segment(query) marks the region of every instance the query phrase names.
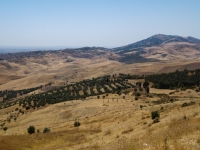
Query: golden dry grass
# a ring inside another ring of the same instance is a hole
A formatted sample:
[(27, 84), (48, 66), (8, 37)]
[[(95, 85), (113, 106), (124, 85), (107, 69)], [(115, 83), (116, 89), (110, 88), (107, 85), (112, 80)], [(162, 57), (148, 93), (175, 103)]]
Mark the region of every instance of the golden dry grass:
[(15, 150), (37, 149), (50, 150), (62, 148), (62, 149), (66, 149), (75, 145), (80, 144), (86, 141), (85, 130), (74, 129), (72, 130), (67, 130), (60, 132), (48, 133), (44, 134), (40, 133), (36, 133), (32, 135), (16, 135), (0, 136), (0, 149), (13, 149), (11, 150), (17, 149)]
[[(155, 105), (151, 102), (159, 99), (155, 96), (151, 98), (143, 97), (136, 101), (130, 91), (129, 95), (126, 95), (126, 100), (119, 96), (114, 94), (109, 94), (104, 101), (102, 99), (98, 99), (91, 97), (85, 101), (77, 101), (61, 103), (53, 105), (34, 111), (27, 112), (23, 115), (19, 115), (16, 121), (11, 120), (11, 123), (6, 122), (5, 126), (9, 128), (5, 133), (1, 128), (0, 133), (0, 149), (4, 150), (8, 149), (13, 150), (33, 149), (52, 150), (59, 149), (63, 150), (68, 149), (87, 149), (92, 150), (96, 149), (121, 150), (155, 150), (184, 150), (189, 149), (193, 150), (200, 149), (200, 135), (199, 116), (200, 112), (198, 103), (200, 98), (197, 92), (190, 90), (180, 92), (176, 92), (169, 90), (164, 90), (150, 89), (150, 93), (162, 93), (167, 94), (174, 92), (171, 96), (177, 96), (179, 101), (172, 103), (168, 103)], [(173, 50), (173, 46), (169, 44), (161, 48), (155, 47), (145, 57), (149, 58), (153, 57), (158, 59), (165, 60), (165, 63), (155, 62), (128, 64), (124, 64), (116, 61), (112, 61), (105, 58), (97, 57), (93, 59), (78, 58), (68, 57), (62, 57), (52, 54), (47, 55), (43, 57), (24, 59), (20, 60), (20, 63), (8, 62), (5, 64), (0, 64), (0, 68), (1, 72), (0, 77), (0, 90), (11, 89), (21, 89), (34, 87), (51, 82), (55, 82), (54, 86), (60, 86), (63, 81), (73, 82), (109, 74), (127, 73), (132, 74), (147, 74), (159, 72), (166, 72), (186, 69), (195, 69), (199, 67), (199, 61), (190, 57), (188, 61), (182, 61), (185, 49), (178, 54)], [(27, 135), (27, 129), (30, 125), (34, 125), (38, 129), (42, 131), (44, 127), (49, 127), (52, 132), (47, 134), (39, 134)], [(162, 106), (161, 117), (159, 124), (153, 124), (150, 115), (152, 110), (160, 110)], [(176, 54), (176, 61), (169, 61), (174, 58), (170, 55), (163, 59), (160, 55), (151, 55), (155, 52), (167, 52), (164, 48), (168, 48), (172, 49), (170, 52)], [(0, 111), (0, 121), (3, 122), (18, 105)], [(192, 99), (197, 102), (196, 105), (183, 108), (181, 108), (181, 103), (188, 102)], [(74, 120), (80, 120), (81, 125), (78, 129), (73, 127)], [(66, 62), (66, 58), (74, 60), (73, 62)], [(140, 105), (147, 106), (140, 109)], [(10, 66), (10, 69), (5, 68)], [(132, 83), (137, 82), (133, 80)]]
[[(152, 126), (147, 130), (145, 134), (137, 136), (133, 136), (130, 138), (123, 137), (105, 146), (105, 149), (114, 150), (141, 150), (145, 149), (150, 150), (195, 150), (200, 149), (200, 123), (199, 125), (200, 119), (199, 113), (200, 111), (198, 103), (196, 106), (189, 106), (189, 108), (182, 108), (182, 111), (178, 112), (177, 110), (177, 116), (170, 117), (170, 113), (167, 115), (172, 119), (167, 123), (163, 124), (156, 124)], [(183, 111), (186, 115), (187, 113), (186, 119), (184, 116)], [(170, 110), (176, 110), (175, 106), (174, 108)]]
[(133, 131), (133, 128), (132, 127), (128, 127), (126, 130), (122, 131), (122, 134), (126, 134)]
[[(146, 149), (151, 150), (158, 149), (178, 150), (191, 148), (192, 150), (199, 146), (199, 134), (200, 128), (198, 124), (200, 120), (200, 108), (199, 104), (200, 100), (198, 93), (193, 90), (188, 90), (184, 91), (176, 92), (170, 96), (178, 95), (178, 101), (171, 103), (165, 103), (156, 105), (152, 102), (161, 98), (155, 94), (152, 98), (143, 96), (137, 101), (133, 100), (134, 96), (130, 93), (126, 96), (126, 100), (122, 98), (124, 95), (110, 94), (103, 102), (103, 99), (96, 99), (96, 97), (90, 97), (83, 101), (79, 100), (65, 102), (47, 106), (39, 110), (31, 111), (19, 116), (15, 123), (12, 119), (11, 123), (6, 122), (5, 126), (9, 128), (5, 133), (1, 128), (0, 133), (0, 149), (14, 149), (14, 145), (19, 145), (19, 149), (45, 149), (43, 150), (64, 149), (123, 149), (132, 149)], [(45, 126), (51, 129), (51, 133), (45, 134), (40, 133), (40, 134), (27, 135), (27, 129), (30, 125), (34, 125), (38, 130), (39, 128), (41, 132)], [(160, 111), (160, 122), (156, 124), (152, 124), (152, 120), (150, 117), (152, 110), (156, 110)], [(9, 108), (0, 110), (1, 119), (6, 118), (10, 115), (8, 112), (15, 110), (16, 106)], [(185, 102), (190, 102), (192, 98), (197, 104), (186, 107), (180, 107)], [(157, 93), (162, 93), (166, 94), (172, 91), (150, 89), (150, 91)], [(73, 124), (76, 119), (81, 122), (81, 126), (78, 129), (73, 127)], [(10, 140), (12, 140), (13, 145), (9, 145)], [(140, 109), (140, 105), (147, 106)], [(107, 98), (110, 98), (109, 103)]]

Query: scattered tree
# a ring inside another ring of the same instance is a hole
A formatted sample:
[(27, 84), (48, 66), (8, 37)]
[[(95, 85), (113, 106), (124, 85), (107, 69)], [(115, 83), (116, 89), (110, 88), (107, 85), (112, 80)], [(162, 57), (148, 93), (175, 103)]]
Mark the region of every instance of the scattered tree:
[(6, 133), (6, 131), (8, 128), (7, 127), (3, 127), (3, 129)]
[(151, 114), (151, 118), (153, 119), (161, 117), (160, 116), (158, 111), (152, 111)]
[(74, 127), (78, 127), (82, 124), (80, 122), (76, 121), (74, 123)]
[(27, 130), (29, 134), (31, 134), (35, 133), (35, 127), (34, 126), (30, 126)]

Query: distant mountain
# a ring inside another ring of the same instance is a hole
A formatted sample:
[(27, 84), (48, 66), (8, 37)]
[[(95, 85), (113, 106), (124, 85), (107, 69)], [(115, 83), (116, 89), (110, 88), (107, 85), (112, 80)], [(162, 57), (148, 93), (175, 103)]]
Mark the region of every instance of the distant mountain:
[(192, 37), (188, 36), (190, 37), (184, 37), (171, 35), (157, 34), (155, 35), (150, 37), (146, 39), (139, 41), (138, 42), (127, 45), (120, 47), (114, 48), (113, 50), (117, 52), (118, 51), (127, 51), (140, 48), (147, 47), (157, 46), (163, 44), (163, 43), (178, 42), (184, 42), (191, 43), (200, 44), (200, 40), (196, 38)]
[(101, 47), (97, 47), (93, 46), (95, 47), (84, 47), (73, 49), (76, 50), (82, 50), (86, 51), (93, 50), (110, 50), (107, 48)]
[[(0, 46), (0, 54), (3, 53), (11, 53), (26, 52), (33, 51), (48, 50), (58, 50), (67, 48), (66, 46)], [(72, 48), (73, 47), (68, 47), (68, 48)]]
[(107, 55), (105, 54), (111, 50), (103, 47), (82, 47), (80, 48), (69, 48), (58, 50), (41, 50), (33, 51), (35, 50), (29, 51), (23, 51), (21, 50), (20, 52), (16, 51), (2, 51), (2, 53), (0, 53), (0, 60), (18, 59), (23, 58), (36, 57), (43, 56), (47, 54), (56, 54), (60, 56), (67, 54), (70, 56), (76, 57), (79, 58), (92, 58), (96, 56)]

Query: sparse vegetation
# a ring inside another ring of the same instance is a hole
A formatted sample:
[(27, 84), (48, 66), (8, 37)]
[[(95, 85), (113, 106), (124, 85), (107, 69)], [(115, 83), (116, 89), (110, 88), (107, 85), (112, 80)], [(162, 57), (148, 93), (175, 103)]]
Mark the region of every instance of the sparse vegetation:
[(29, 126), (29, 128), (27, 130), (28, 133), (31, 134), (35, 133), (35, 127), (33, 126)]
[(46, 127), (43, 129), (43, 133), (49, 133), (50, 131), (50, 129)]
[[(55, 88), (50, 88), (41, 92), (41, 93), (24, 96), (20, 97), (19, 101), (7, 101), (3, 103), (0, 102), (2, 109), (13, 106), (11, 111), (4, 111), (9, 117), (4, 120), (9, 128), (9, 132), (5, 133), (5, 135), (12, 131), (13, 127), (9, 127), (18, 122), (22, 114), (24, 118), (38, 109), (41, 111), (51, 104), (56, 104), (53, 109), (61, 109), (66, 111), (63, 117), (71, 123), (61, 122), (57, 123), (58, 118), (56, 118), (52, 126), (48, 126), (49, 128), (44, 128), (43, 133), (49, 133), (47, 134), (36, 134), (34, 135), (35, 132), (40, 133), (39, 129), (35, 130), (34, 126), (30, 126), (27, 130), (29, 134), (34, 134), (30, 137), (34, 136), (36, 140), (43, 137), (47, 139), (54, 136), (68, 137), (70, 136), (62, 134), (62, 132), (68, 134), (67, 131), (73, 139), (64, 139), (68, 142), (65, 145), (70, 147), (79, 144), (88, 143), (88, 139), (93, 142), (95, 138), (104, 135), (105, 141), (111, 137), (116, 137), (115, 140), (121, 140), (121, 138), (138, 134), (137, 129), (141, 129), (141, 136), (146, 132), (150, 133), (150, 138), (153, 139), (154, 134), (163, 129), (169, 125), (169, 129), (174, 128), (164, 119), (166, 118), (170, 120), (173, 115), (169, 116), (166, 114), (172, 110), (178, 110), (181, 114), (178, 118), (179, 118), (183, 121), (193, 120), (193, 118), (198, 119), (199, 112), (197, 110), (189, 113), (186, 111), (198, 105), (194, 105), (198, 99), (197, 97), (183, 97), (187, 94), (193, 94), (198, 85), (189, 91), (181, 91), (182, 90), (186, 90), (190, 86), (178, 88), (181, 92), (177, 91), (169, 92), (170, 94), (163, 92), (165, 90), (160, 90), (160, 93), (150, 93), (150, 85), (156, 86), (145, 79), (149, 76), (129, 75), (121, 74), (119, 75), (109, 75), (73, 83), (74, 84), (67, 84), (65, 83)], [(162, 137), (162, 139), (157, 139), (158, 143), (162, 141), (160, 145), (154, 146), (159, 149), (161, 147), (165, 149), (170, 149), (169, 143), (173, 145), (173, 140), (169, 137)], [(78, 103), (85, 103), (84, 107), (79, 110), (84, 110), (84, 112), (91, 111), (91, 114), (88, 114), (81, 116), (79, 112), (69, 112), (72, 110), (65, 110), (66, 109), (80, 104)], [(99, 102), (97, 106), (93, 105), (91, 107), (85, 102), (93, 100)], [(92, 143), (91, 146), (84, 146), (88, 148), (95, 147), (102, 148), (99, 143)], [(153, 124), (160, 121), (160, 113), (162, 113), (163, 122), (160, 122), (158, 126)], [(132, 116), (138, 116), (142, 114), (142, 119), (137, 120)], [(183, 92), (181, 101), (179, 101), (179, 94)], [(99, 123), (105, 123), (107, 126), (98, 126)], [(55, 103), (59, 103), (62, 102), (66, 102), (62, 106)], [(78, 118), (74, 123), (75, 117), (81, 118), (81, 124)], [(136, 140), (137, 144), (143, 145), (140, 141)], [(151, 111), (151, 120), (149, 115), (147, 111)], [(179, 108), (182, 107), (190, 106), (193, 105), (195, 106), (184, 108)], [(149, 144), (145, 138), (147, 145), (154, 145), (151, 143)], [(133, 149), (138, 146), (129, 146)], [(50, 128), (52, 127), (54, 131), (50, 132)], [(131, 121), (132, 127), (128, 127)], [(151, 89), (151, 91), (157, 90), (159, 89)], [(56, 141), (56, 139), (51, 139), (51, 141)], [(111, 127), (115, 125), (116, 129)], [(12, 122), (9, 124), (5, 121)], [(75, 100), (83, 100), (81, 101), (73, 101)], [(56, 125), (60, 123), (60, 127)], [(78, 128), (80, 124), (82, 128)], [(34, 127), (34, 131), (30, 128)], [(136, 128), (135, 132), (132, 131)], [(72, 127), (77, 127), (77, 129)]]
[(160, 118), (160, 115), (158, 111), (152, 111), (151, 113), (151, 117), (152, 119), (159, 118)]
[(191, 103), (186, 103), (186, 102), (182, 104), (182, 107), (186, 107), (192, 105), (196, 104), (195, 103), (194, 101), (189, 102)]
[(8, 128), (7, 127), (3, 127), (3, 130), (6, 132)]
[(74, 127), (78, 127), (82, 124), (78, 121), (75, 121), (74, 123)]

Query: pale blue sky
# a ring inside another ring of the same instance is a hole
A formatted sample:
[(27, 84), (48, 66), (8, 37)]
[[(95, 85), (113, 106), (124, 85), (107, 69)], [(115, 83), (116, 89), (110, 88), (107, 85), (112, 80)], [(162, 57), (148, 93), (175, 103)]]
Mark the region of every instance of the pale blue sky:
[(200, 0), (119, 0), (0, 0), (0, 46), (78, 46), (96, 46), (115, 47), (129, 44), (159, 33), (171, 35), (192, 36), (200, 39)]

